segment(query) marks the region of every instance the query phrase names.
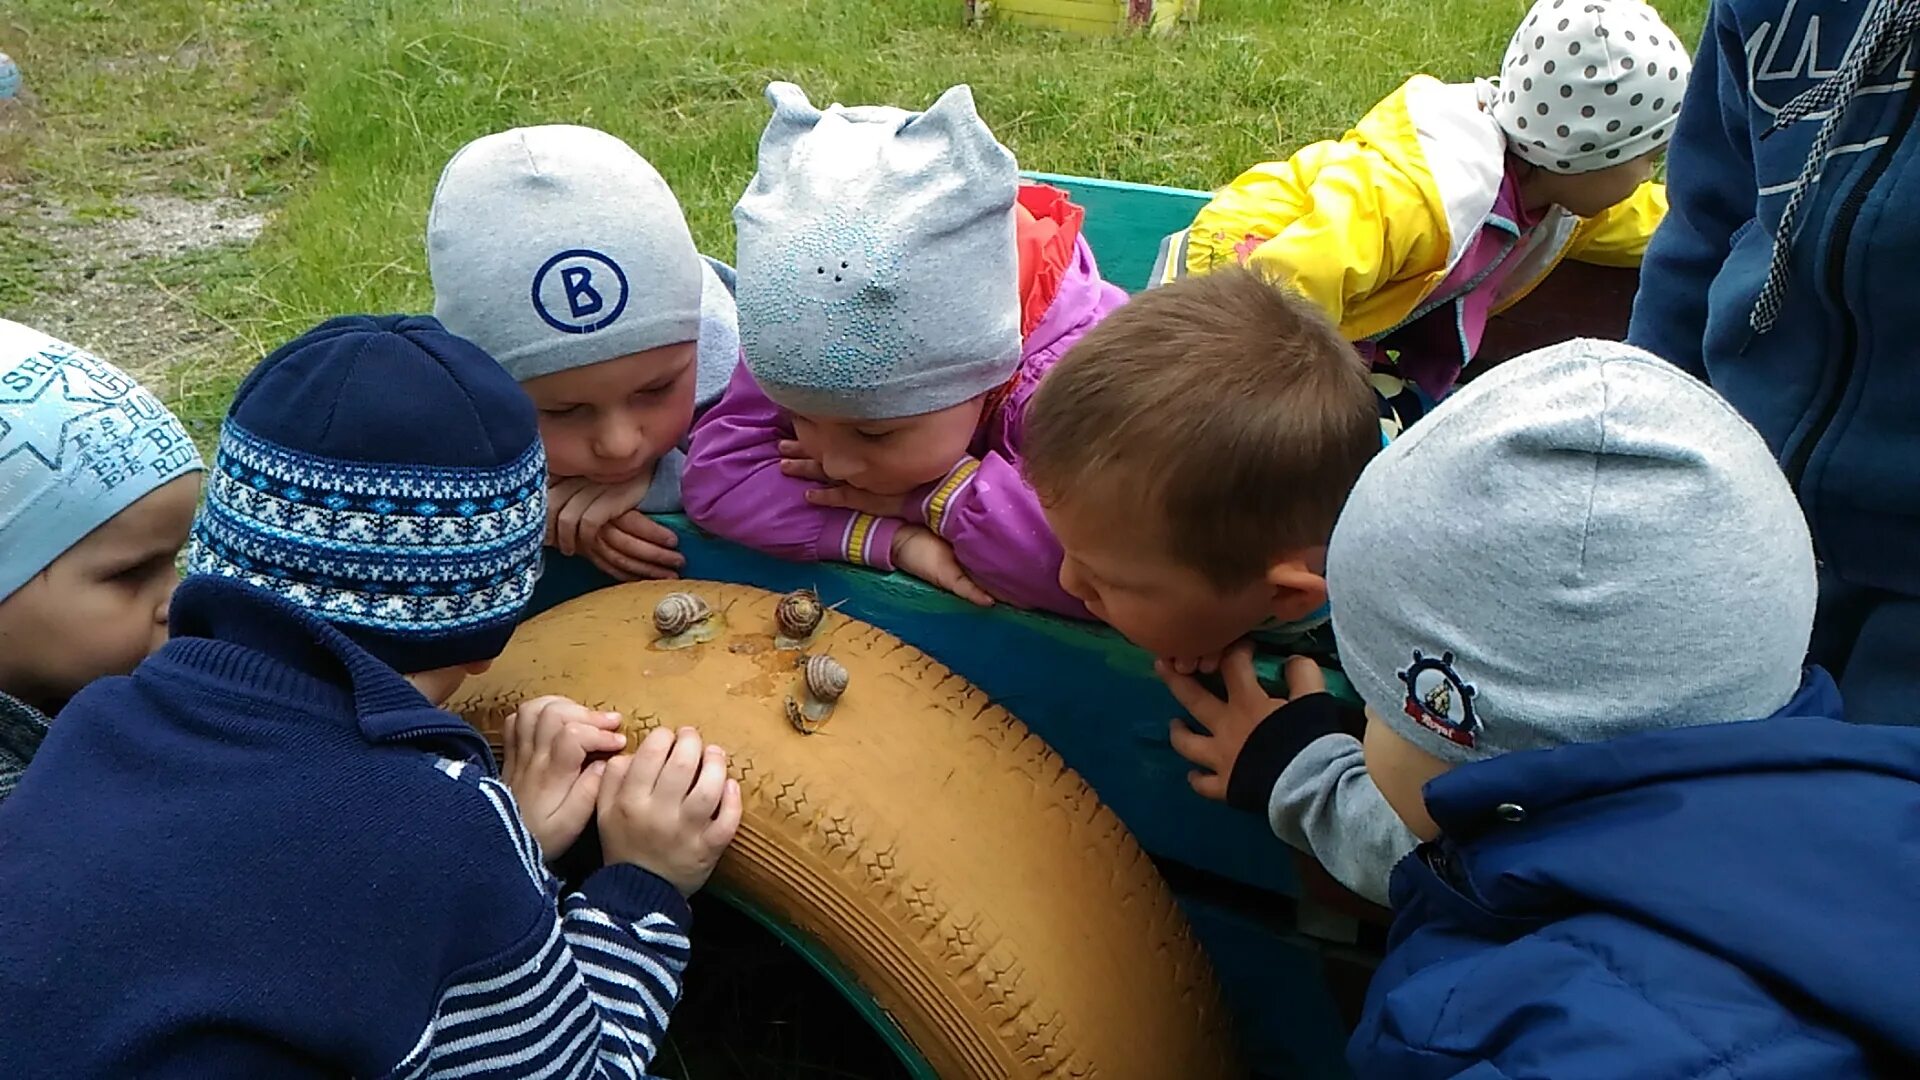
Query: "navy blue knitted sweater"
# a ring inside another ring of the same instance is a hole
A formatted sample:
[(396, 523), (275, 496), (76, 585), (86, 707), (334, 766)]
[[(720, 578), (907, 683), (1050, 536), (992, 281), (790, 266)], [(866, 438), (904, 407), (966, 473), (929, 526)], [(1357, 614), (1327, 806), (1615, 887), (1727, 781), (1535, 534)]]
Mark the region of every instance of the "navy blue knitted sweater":
[(562, 901), (481, 740), (462, 722), (430, 706), (412, 686), (321, 620), (265, 592), (215, 578), (189, 579), (171, 606), (175, 639), (131, 676), (98, 681), (70, 702), (0, 817), (0, 1074), (10, 1078), (118, 1076), (640, 1076), (676, 1000), (687, 951), (687, 906), (670, 884), (636, 866), (605, 867)]

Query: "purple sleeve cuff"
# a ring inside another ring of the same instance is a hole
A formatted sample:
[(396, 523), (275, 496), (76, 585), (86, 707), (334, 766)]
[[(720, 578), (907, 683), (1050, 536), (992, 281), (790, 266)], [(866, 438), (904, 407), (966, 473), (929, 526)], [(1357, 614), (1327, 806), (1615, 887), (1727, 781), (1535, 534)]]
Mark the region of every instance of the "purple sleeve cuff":
[(894, 537), (905, 522), (897, 519), (847, 511), (829, 514), (818, 538), (817, 556), (820, 561), (836, 561), (891, 572), (894, 568), (891, 552)]

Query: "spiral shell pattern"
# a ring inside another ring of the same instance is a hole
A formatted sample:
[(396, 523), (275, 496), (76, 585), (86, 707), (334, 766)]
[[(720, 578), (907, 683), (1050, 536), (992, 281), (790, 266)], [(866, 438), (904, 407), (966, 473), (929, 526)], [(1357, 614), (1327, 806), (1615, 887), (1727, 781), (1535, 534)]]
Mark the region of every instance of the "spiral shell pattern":
[(656, 628), (662, 635), (671, 637), (685, 632), (710, 615), (711, 611), (707, 603), (694, 594), (682, 592), (675, 592), (663, 597), (655, 607), (653, 617)]
[(810, 656), (805, 663), (805, 683), (810, 693), (821, 702), (835, 702), (844, 694), (850, 679), (849, 673), (841, 663), (829, 655)]
[(791, 639), (799, 640), (808, 638), (820, 624), (824, 616), (824, 610), (816, 593), (810, 589), (803, 589), (785, 595), (778, 603), (775, 614), (777, 626), (781, 634)]

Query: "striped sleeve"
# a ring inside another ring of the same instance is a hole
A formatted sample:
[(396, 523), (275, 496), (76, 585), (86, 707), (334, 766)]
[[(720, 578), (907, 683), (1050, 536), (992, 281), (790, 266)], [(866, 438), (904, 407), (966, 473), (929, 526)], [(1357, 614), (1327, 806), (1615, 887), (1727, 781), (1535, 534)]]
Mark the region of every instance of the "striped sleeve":
[(660, 1046), (690, 952), (687, 903), (668, 882), (634, 865), (612, 865), (594, 873), (580, 890), (551, 905), (559, 883), (543, 867), (537, 845), (527, 833), (507, 788), (492, 777), (461, 777), (461, 767), (447, 764), (441, 770), (475, 784), (503, 829), (503, 856), (517, 860), (549, 915), (536, 930), (481, 967), (460, 973), (443, 991), (434, 1014), (411, 1051), (390, 1076), (412, 1078), (603, 1077), (640, 1080)]

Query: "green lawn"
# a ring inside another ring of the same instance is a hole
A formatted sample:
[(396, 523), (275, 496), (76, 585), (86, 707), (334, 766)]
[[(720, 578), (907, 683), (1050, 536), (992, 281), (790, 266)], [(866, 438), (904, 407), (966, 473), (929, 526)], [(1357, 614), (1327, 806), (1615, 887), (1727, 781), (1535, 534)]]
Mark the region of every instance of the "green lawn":
[[(273, 215), (254, 245), (210, 248), (114, 270), (127, 289), (162, 290), (165, 301), (218, 330), (211, 359), (141, 368), (203, 432), (219, 414), (236, 377), (265, 349), (334, 312), (427, 308), (431, 304), (421, 242), (425, 212), (440, 165), (466, 139), (516, 124), (561, 121), (598, 125), (627, 139), (656, 164), (679, 193), (700, 244), (723, 257), (731, 252), (730, 206), (750, 174), (769, 79), (793, 79), (821, 100), (925, 104), (950, 83), (971, 82), (985, 117), (1024, 167), (1204, 188), (1223, 182), (1245, 165), (1339, 131), (1411, 71), (1456, 78), (1493, 73), (1523, 0), (1206, 0), (1201, 24), (1182, 38), (1091, 40), (1013, 28), (965, 29), (959, 0), (520, 0), (373, 0), (320, 4), (278, 0), (11, 0), (0, 20), (0, 48), (16, 56), (41, 98), (39, 126), (28, 145), (0, 140), (0, 184), (17, 184), (10, 198), (64, 211), (59, 226), (25, 227), (0, 196), (0, 312), (30, 321), (50, 290), (67, 289), (64, 241), (79, 224), (114, 220), (141, 194), (259, 199)], [(1660, 6), (1682, 34), (1695, 35), (1707, 0), (1672, 0)]]

